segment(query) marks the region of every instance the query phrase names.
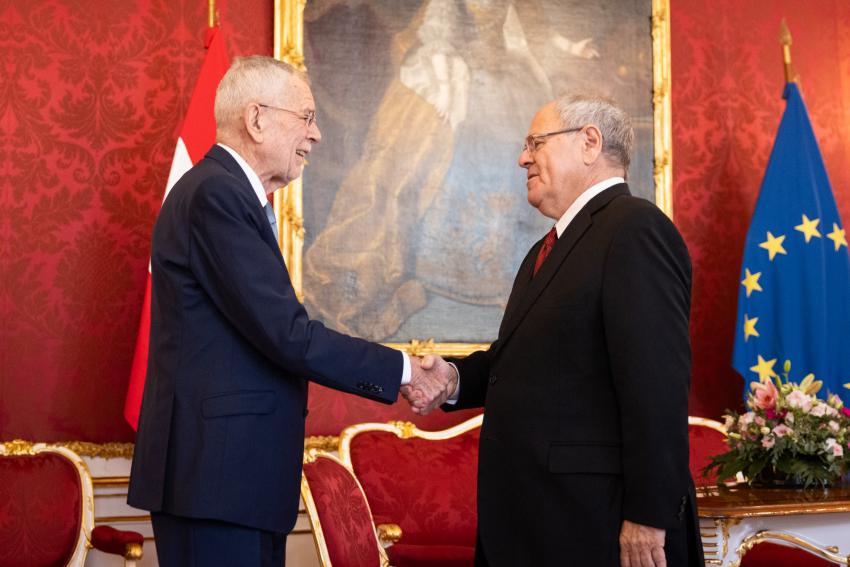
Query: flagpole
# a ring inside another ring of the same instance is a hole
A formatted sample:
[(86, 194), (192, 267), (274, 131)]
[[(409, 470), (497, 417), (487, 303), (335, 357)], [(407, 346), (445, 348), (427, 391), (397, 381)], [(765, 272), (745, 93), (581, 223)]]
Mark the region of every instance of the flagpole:
[(208, 27), (213, 29), (216, 25), (216, 5), (215, 0), (208, 0)]
[(791, 57), (791, 53), (792, 37), (786, 21), (783, 17), (781, 22), (779, 40), (782, 50), (785, 78), (787, 84), (791, 82), (798, 83), (799, 81), (799, 77), (793, 67)]

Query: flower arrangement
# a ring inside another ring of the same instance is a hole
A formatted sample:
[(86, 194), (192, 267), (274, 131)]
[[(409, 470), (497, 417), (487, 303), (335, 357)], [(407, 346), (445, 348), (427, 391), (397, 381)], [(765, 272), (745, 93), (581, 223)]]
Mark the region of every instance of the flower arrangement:
[(734, 477), (740, 470), (750, 483), (769, 484), (776, 482), (788, 482), (806, 487), (814, 485), (826, 486), (840, 480), (847, 472), (850, 465), (850, 412), (838, 395), (830, 394), (825, 401), (815, 397), (823, 385), (810, 374), (799, 384), (788, 381), (790, 362), (786, 361), (784, 369), (785, 380), (778, 377), (751, 383), (746, 404), (749, 411), (740, 415), (732, 411), (725, 417), (729, 452), (713, 457), (705, 472), (716, 467), (719, 480)]

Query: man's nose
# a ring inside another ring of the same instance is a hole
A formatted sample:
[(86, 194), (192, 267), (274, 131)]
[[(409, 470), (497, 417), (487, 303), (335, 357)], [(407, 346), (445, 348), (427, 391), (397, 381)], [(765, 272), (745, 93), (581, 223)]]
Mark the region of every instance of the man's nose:
[(317, 123), (313, 122), (308, 130), (308, 137), (313, 144), (316, 144), (320, 142), (322, 138), (322, 135)]
[(521, 168), (528, 169), (533, 162), (534, 161), (531, 152), (526, 146), (521, 152), (518, 159), (518, 164)]

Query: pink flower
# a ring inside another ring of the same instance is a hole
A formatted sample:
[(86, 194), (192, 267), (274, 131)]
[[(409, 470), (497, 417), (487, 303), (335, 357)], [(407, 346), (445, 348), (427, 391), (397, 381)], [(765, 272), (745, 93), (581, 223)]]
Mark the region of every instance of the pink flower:
[(768, 449), (772, 448), (775, 444), (775, 440), (773, 436), (767, 436), (762, 439), (762, 446), (767, 449)]
[(758, 383), (754, 383), (753, 387), (754, 393), (754, 398), (753, 405), (758, 408), (766, 410), (775, 408), (778, 396), (778, 392), (773, 382), (769, 381)]
[(754, 420), (754, 421), (757, 426), (761, 427), (765, 426), (765, 419), (760, 416), (756, 416)]
[(789, 406), (793, 408), (798, 408), (808, 413), (812, 407), (812, 397), (799, 390), (794, 390), (786, 396), (786, 400)]
[(843, 447), (833, 438), (828, 438), (825, 443), (825, 447), (827, 452), (831, 452), (834, 457), (843, 457)]
[(834, 420), (830, 420), (828, 424), (829, 429), (834, 433), (838, 433), (838, 432), (840, 428), (839, 424), (835, 421)]
[(850, 408), (846, 407), (844, 407), (843, 406), (842, 411), (846, 416), (850, 417)]
[(794, 433), (793, 429), (784, 424), (780, 424), (773, 428), (773, 433), (778, 437), (783, 437)]
[(826, 404), (820, 403), (816, 403), (809, 412), (812, 416), (821, 417), (826, 414), (826, 408), (827, 408)]

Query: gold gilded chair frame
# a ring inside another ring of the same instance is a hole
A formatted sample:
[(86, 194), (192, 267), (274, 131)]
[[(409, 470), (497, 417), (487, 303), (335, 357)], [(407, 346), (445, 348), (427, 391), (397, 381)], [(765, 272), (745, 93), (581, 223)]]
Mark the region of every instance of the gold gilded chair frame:
[[(671, 108), (670, 19), (669, 0), (652, 0), (652, 26), (653, 80), (654, 166), (655, 202), (669, 217), (673, 217), (672, 194), (672, 131)], [(302, 181), (300, 177), (274, 195), (274, 208), (280, 230), (278, 239), (297, 296), (303, 301), (302, 257), (305, 231), (303, 215)], [(274, 57), (305, 70), (303, 45), (304, 31), (303, 15), (307, 0), (275, 0), (274, 15)], [(486, 349), (489, 345), (482, 343), (436, 343), (431, 339), (415, 339), (407, 343), (390, 343), (386, 346), (406, 351), (413, 355), (436, 354), (443, 356), (464, 356), (478, 350)]]
[(402, 439), (419, 438), (429, 440), (444, 440), (452, 438), (482, 426), (483, 418), (483, 413), (447, 429), (438, 431), (426, 431), (418, 429), (412, 422), (394, 421), (386, 423), (363, 423), (350, 426), (344, 429), (339, 436), (339, 451), (340, 459), (348, 469), (354, 471), (351, 457), (351, 441), (358, 435), (365, 432), (380, 431), (391, 433)]
[[(308, 481), (302, 471), (301, 488), (301, 497), (304, 502), (312, 529), (313, 538), (322, 567), (333, 567), (329, 553), (326, 540), (313, 496)], [(373, 517), (364, 491), (351, 468), (331, 453), (318, 449), (307, 449), (304, 453), (304, 464), (314, 462), (320, 458), (326, 458), (343, 466), (351, 475), (356, 484), (369, 512), (369, 518)], [(379, 554), (381, 567), (390, 567), (389, 559), (376, 531), (375, 534), (375, 544)], [(374, 520), (372, 522), (374, 531)]]

